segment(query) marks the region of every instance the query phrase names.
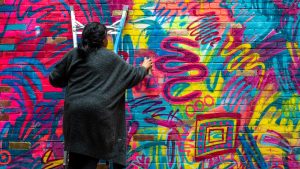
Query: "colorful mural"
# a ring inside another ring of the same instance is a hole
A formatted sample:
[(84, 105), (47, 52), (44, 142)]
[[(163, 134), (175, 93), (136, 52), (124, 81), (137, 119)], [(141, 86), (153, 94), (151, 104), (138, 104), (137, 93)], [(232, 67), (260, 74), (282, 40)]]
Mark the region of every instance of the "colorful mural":
[[(48, 81), (48, 74), (63, 55), (72, 48), (72, 36), (69, 6), (74, 5), (76, 19), (84, 24), (93, 21), (99, 21), (108, 25), (120, 19), (123, 5), (129, 5), (129, 13), (118, 52), (130, 64), (139, 65), (144, 57), (151, 57), (155, 62), (152, 72), (141, 84), (127, 91), (128, 156), (128, 169), (238, 169), (274, 168), (279, 169), (300, 168), (300, 48), (300, 0), (294, 0), (233, 0), (68, 0), (1, 0), (0, 5), (0, 133), (0, 168), (48, 169), (62, 168), (63, 156), (63, 142), (62, 127), (64, 91), (51, 87)], [(113, 46), (111, 37), (110, 49)]]

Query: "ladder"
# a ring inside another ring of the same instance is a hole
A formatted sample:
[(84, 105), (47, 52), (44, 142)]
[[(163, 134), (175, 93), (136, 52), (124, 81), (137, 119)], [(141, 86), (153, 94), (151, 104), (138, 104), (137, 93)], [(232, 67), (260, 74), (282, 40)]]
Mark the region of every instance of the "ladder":
[[(124, 5), (123, 8), (122, 15), (120, 19), (112, 24), (113, 25), (107, 25), (108, 32), (107, 33), (111, 35), (116, 35), (116, 36), (113, 41), (114, 47), (114, 52), (117, 53), (118, 51), (119, 45), (121, 38), (122, 32), (124, 28), (127, 16), (128, 10), (128, 5)], [(82, 30), (84, 27), (84, 25), (78, 21), (76, 20), (75, 15), (74, 7), (72, 6), (70, 6), (71, 18), (72, 27), (73, 43), (73, 47), (78, 47), (78, 41), (77, 36), (78, 34), (82, 34)]]

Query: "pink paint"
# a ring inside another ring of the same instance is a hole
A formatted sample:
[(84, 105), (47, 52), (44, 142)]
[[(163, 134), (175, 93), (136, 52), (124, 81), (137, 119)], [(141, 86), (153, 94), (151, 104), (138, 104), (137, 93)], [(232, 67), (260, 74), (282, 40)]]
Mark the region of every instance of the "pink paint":
[(127, 160), (128, 165), (127, 168), (134, 169), (138, 169), (142, 168), (144, 169), (148, 169), (150, 165), (150, 158), (145, 156), (144, 154), (140, 155), (137, 153), (135, 153), (128, 159)]
[(195, 36), (195, 40), (201, 42), (201, 44), (210, 44), (210, 46), (212, 46), (222, 39), (218, 36), (219, 34), (218, 30), (220, 26), (220, 23), (218, 23), (219, 19), (220, 18), (216, 17), (215, 12), (209, 12), (204, 14), (203, 15), (203, 16), (197, 18), (197, 19), (190, 23), (190, 24), (187, 28), (188, 31), (190, 31), (190, 35), (193, 36)]
[[(161, 48), (167, 51), (175, 53), (172, 55), (165, 55), (160, 57), (156, 60), (155, 65), (156, 69), (163, 72), (167, 75), (178, 75), (186, 73), (192, 70), (196, 70), (198, 74), (190, 76), (176, 76), (167, 80), (164, 85), (164, 92), (162, 93), (164, 98), (170, 102), (176, 104), (180, 103), (184, 103), (194, 99), (201, 95), (201, 91), (193, 91), (183, 96), (173, 96), (170, 92), (172, 87), (176, 84), (186, 83), (197, 82), (203, 81), (207, 76), (208, 72), (207, 67), (199, 62), (200, 62), (199, 56), (185, 49), (175, 46), (175, 44), (183, 44), (188, 46), (197, 48), (200, 45), (195, 41), (185, 38), (173, 37), (169, 37), (164, 39), (161, 45)], [(178, 62), (189, 63), (188, 65), (186, 64), (178, 66), (172, 67), (166, 66), (170, 62)]]
[[(145, 95), (150, 96), (159, 96), (162, 91), (162, 87), (160, 83), (159, 84), (160, 77), (162, 77), (161, 73), (156, 70), (156, 66), (155, 68), (154, 65), (150, 71), (150, 74), (144, 78), (144, 80), (134, 87), (133, 88), (133, 93), (135, 97), (140, 97)], [(151, 59), (153, 62), (155, 64), (157, 56), (155, 52), (151, 50), (145, 49), (139, 49), (141, 50), (136, 50), (134, 56), (135, 59), (133, 65), (138, 66), (137, 60), (142, 58), (142, 59), (146, 57), (151, 58)]]

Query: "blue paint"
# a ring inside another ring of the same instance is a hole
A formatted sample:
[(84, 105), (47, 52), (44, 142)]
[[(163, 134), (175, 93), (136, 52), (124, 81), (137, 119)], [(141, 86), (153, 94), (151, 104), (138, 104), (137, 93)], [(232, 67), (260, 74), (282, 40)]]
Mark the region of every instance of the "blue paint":
[(184, 90), (190, 86), (190, 84), (188, 83), (178, 83), (180, 84), (175, 84), (171, 87), (170, 92), (175, 94), (173, 95), (175, 96), (179, 96)]
[(299, 37), (298, 35), (300, 32), (298, 29), (299, 23), (300, 22), (299, 17), (297, 17), (289, 15), (284, 15), (286, 16), (283, 16), (285, 23), (280, 27), (283, 34), (287, 40), (287, 41), (296, 42), (297, 42)]
[(50, 31), (52, 32), (56, 32), (52, 35), (53, 40), (54, 39), (59, 36), (59, 35), (70, 31), (71, 30), (69, 30), (66, 28), (62, 28), (63, 25), (67, 25), (71, 24), (67, 21), (63, 22), (60, 22), (56, 23), (50, 27)]
[(290, 169), (291, 167), (290, 168), (288, 163), (290, 160), (290, 158), (286, 155), (281, 158), (284, 160), (282, 160), (284, 164), (284, 169)]
[(247, 135), (252, 146), (254, 150), (255, 154), (256, 155), (253, 155), (254, 158), (260, 167), (261, 168), (268, 168), (268, 167), (258, 147), (256, 141), (252, 135), (253, 131), (250, 131), (248, 127), (246, 125), (245, 129), (247, 133)]
[(16, 48), (14, 44), (0, 44), (0, 51), (14, 51)]
[[(118, 45), (119, 45), (118, 48), (120, 51), (124, 51), (128, 53), (129, 55), (129, 63), (132, 64), (134, 63), (134, 50), (133, 50), (134, 48), (133, 43), (131, 37), (132, 36), (126, 35), (125, 36), (124, 35), (122, 40), (122, 35), (121, 37), (120, 35), (120, 44), (119, 42)], [(126, 41), (126, 43), (121, 43), (122, 42), (123, 42)]]
[[(211, 78), (213, 77), (206, 78), (206, 86), (210, 92), (213, 92), (215, 89), (217, 85), (220, 78), (221, 71), (219, 70), (217, 70), (215, 77), (214, 76), (212, 81)], [(209, 68), (208, 70), (210, 70)]]
[[(209, 91), (212, 92), (214, 91), (222, 74), (222, 71), (224, 68), (223, 62), (225, 61), (225, 58), (221, 57), (212, 57), (210, 63), (208, 63), (207, 67), (209, 71), (209, 75), (207, 79), (206, 77), (206, 85)], [(211, 75), (216, 72), (215, 76), (213, 78)], [(214, 55), (213, 53), (212, 55)]]
[[(45, 67), (38, 59), (25, 57), (19, 57), (11, 59), (9, 63), (11, 64), (22, 65), (34, 65), (34, 67), (38, 69), (44, 76), (48, 75), (48, 71)], [(32, 68), (28, 70), (30, 71), (35, 71), (32, 69)], [(55, 66), (54, 64), (53, 67)], [(27, 67), (26, 69), (28, 69)]]
[[(224, 103), (226, 101), (227, 97), (231, 97), (230, 94), (233, 90), (236, 90), (232, 88), (235, 88), (237, 84), (238, 85), (240, 82), (245, 83), (243, 81), (244, 77), (239, 77), (230, 85), (232, 86), (229, 86), (223, 96), (224, 96)], [(225, 81), (224, 84), (228, 83), (228, 81)], [(230, 80), (232, 79), (227, 79)]]
[(276, 100), (272, 103), (267, 106), (263, 111), (260, 116), (256, 121), (255, 125), (258, 126), (260, 122), (264, 117), (269, 110), (270, 108), (275, 107), (277, 108), (282, 105), (282, 99), (280, 98)]
[(141, 4), (141, 8), (140, 8), (143, 12), (145, 17), (146, 16), (151, 16), (153, 14), (151, 10), (149, 10), (149, 7), (153, 7), (155, 2), (153, 1), (147, 1), (147, 3), (143, 4)]
[(81, 0), (76, 0), (76, 3), (80, 6), (81, 10), (82, 12), (83, 10), (84, 15), (87, 20), (88, 23), (91, 22), (89, 17), (87, 13), (87, 10), (85, 10), (83, 4), (79, 1)]
[(30, 6), (28, 7), (26, 11), (23, 14), (19, 13), (24, 11), (25, 10), (20, 10), (22, 3), (22, 1), (20, 1), (17, 6), (17, 16), (18, 20), (22, 21), (25, 17), (32, 18), (30, 17), (34, 17), (35, 14), (39, 14), (39, 17), (36, 18), (36, 22), (39, 23), (56, 22), (57, 22), (57, 20), (56, 18), (52, 20), (45, 20), (44, 18), (48, 16), (51, 12), (56, 10), (56, 7), (53, 5), (48, 6), (44, 6), (35, 10), (31, 9), (34, 7)]
[(250, 169), (255, 169), (255, 168), (252, 161), (253, 153), (250, 148), (247, 142), (246, 143), (246, 139), (244, 135), (239, 135), (239, 139), (242, 144), (243, 148), (245, 152), (248, 163)]
[(6, 29), (7, 31), (12, 30), (26, 30), (27, 26), (26, 28), (26, 24), (10, 24), (6, 26)]
[[(243, 38), (243, 42), (258, 42), (262, 40), (271, 30), (277, 27), (280, 23), (280, 12), (275, 4), (271, 1), (266, 2), (262, 0), (249, 1), (242, 0), (238, 0), (238, 2), (225, 2), (220, 5), (230, 10), (230, 12), (236, 22), (242, 24), (245, 29), (244, 31)], [(267, 22), (269, 24), (262, 24)]]
[(252, 101), (252, 98), (246, 98), (246, 97), (249, 93), (252, 89), (253, 90), (252, 86), (250, 85), (247, 86), (247, 87), (243, 89), (243, 91), (238, 95), (240, 96), (235, 96), (236, 99), (234, 105), (237, 105), (241, 98), (242, 99), (243, 99), (242, 103), (243, 101), (247, 101), (247, 103), (248, 103)]
[(183, 19), (187, 17), (187, 15), (182, 15), (178, 18)]
[(292, 95), (291, 90), (295, 90), (295, 87), (291, 79), (290, 78), (290, 74), (283, 70), (285, 69), (284, 64), (287, 64), (282, 62), (288, 62), (284, 60), (280, 61), (278, 61), (277, 58), (273, 58), (273, 63), (274, 71), (276, 75), (275, 77), (278, 82), (279, 86), (279, 91), (282, 92), (281, 97), (285, 99), (289, 99)]
[(246, 168), (250, 168), (249, 164), (248, 164), (242, 154), (238, 148), (236, 150), (237, 153), (239, 158), (244, 166), (246, 166)]
[(184, 3), (185, 2), (181, 0), (178, 5), (179, 7), (183, 5)]
[[(131, 111), (133, 117), (132, 118), (136, 120), (138, 119), (142, 119), (151, 118), (152, 114), (155, 115), (160, 115), (164, 112), (169, 112), (170, 110), (170, 109), (169, 105), (163, 103), (163, 101), (158, 98), (143, 97), (139, 97), (131, 100), (128, 99), (128, 106), (130, 107)], [(147, 124), (148, 125), (153, 126), (153, 124), (149, 124), (142, 120), (141, 123), (143, 126)], [(132, 95), (132, 92), (129, 92), (129, 90), (127, 96), (130, 95)], [(138, 113), (133, 113), (136, 112)]]
[(0, 134), (1, 138), (5, 138), (3, 137), (8, 133), (9, 129), (10, 127), (11, 129), (11, 124), (8, 122), (6, 122), (2, 129), (1, 133)]
[[(234, 110), (234, 108), (239, 101), (239, 100), (243, 93), (244, 92), (245, 92), (247, 87), (248, 88), (251, 86), (247, 86), (241, 93), (239, 93), (241, 89), (242, 88), (243, 88), (246, 83), (243, 80), (236, 88), (235, 90), (234, 88), (234, 91), (230, 89), (228, 89), (227, 94), (228, 92), (228, 96), (226, 99), (226, 101), (228, 97), (230, 98), (230, 99), (225, 108), (228, 112), (230, 112)], [(229, 93), (232, 92), (232, 93), (230, 96)], [(233, 100), (235, 100), (234, 104), (233, 102), (232, 104)], [(233, 86), (234, 85), (230, 86), (233, 87)]]
[[(50, 102), (41, 102), (34, 105), (33, 116), (32, 120), (35, 123), (40, 124), (37, 126), (36, 124), (35, 128), (38, 129), (43, 129), (43, 125), (52, 125), (52, 127), (47, 129), (51, 129), (53, 134), (54, 132), (55, 134), (56, 127), (57, 129), (58, 122), (62, 116), (62, 114), (58, 115), (57, 115), (54, 113), (48, 113), (51, 112), (55, 112), (55, 106), (57, 103), (58, 102), (53, 100)], [(53, 123), (54, 122), (56, 123)]]
[(11, 5), (0, 5), (0, 12), (11, 12), (16, 11), (15, 6)]
[[(111, 16), (112, 14), (110, 12), (109, 6), (106, 0), (99, 0), (101, 1), (100, 3), (102, 4), (96, 4), (100, 2), (93, 0), (87, 0), (88, 4), (87, 4), (89, 9), (90, 15), (89, 15), (94, 21), (93, 17), (95, 16), (93, 13), (92, 14), (93, 8), (97, 15), (96, 16), (97, 18), (99, 18), (101, 23), (104, 24), (111, 24), (112, 22), (110, 15)], [(109, 17), (107, 17), (108, 15)]]
[(53, 58), (57, 56), (61, 56), (62, 53), (66, 54), (65, 53), (73, 48), (73, 41), (74, 40), (70, 39), (69, 40), (62, 42), (59, 44), (56, 45), (63, 46), (61, 45), (66, 44), (65, 46), (58, 51), (56, 51), (49, 57), (52, 58)]
[(179, 25), (182, 29), (186, 24), (187, 26), (187, 22), (183, 21), (182, 23), (181, 21)]
[[(19, 43), (23, 43), (31, 40), (36, 40), (39, 35), (40, 37), (40, 35), (43, 31), (43, 29), (39, 26), (37, 26), (33, 29), (35, 30), (27, 30), (27, 33), (30, 34), (36, 34), (33, 36), (25, 37), (19, 41), (21, 42)], [(31, 25), (33, 21), (34, 20), (30, 20), (30, 22), (26, 25)]]
[[(76, 0), (76, 3), (79, 4), (79, 5), (81, 9), (84, 13), (84, 15), (88, 23), (92, 21), (93, 19), (92, 9), (94, 9), (99, 18), (101, 23), (106, 24), (110, 24), (112, 23), (111, 18), (108, 18), (108, 21), (105, 21), (104, 19), (105, 17), (103, 16), (111, 16), (110, 9), (109, 11), (108, 2), (107, 4), (106, 0), (102, 0), (100, 1), (101, 5), (101, 13), (99, 7), (95, 5), (95, 4), (99, 3), (92, 0), (89, 0), (87, 1), (88, 9), (85, 9), (84, 4), (79, 1), (81, 0)], [(95, 3), (94, 4), (90, 4), (93, 3)], [(89, 10), (89, 14), (88, 12)], [(107, 23), (104, 23), (105, 22)]]
[[(122, 32), (124, 28), (127, 16), (128, 15), (124, 15), (122, 14), (118, 28), (118, 32), (115, 38), (114, 39), (114, 52), (117, 53), (118, 53), (119, 49), (119, 46), (121, 42)], [(124, 9), (125, 10), (127, 14), (128, 9), (128, 6), (125, 6), (123, 10), (124, 13)]]
[(225, 167), (226, 166), (222, 166), (226, 168), (223, 169), (230, 169), (234, 168), (235, 164), (236, 166), (236, 161), (234, 160), (223, 160), (219, 162), (220, 163), (215, 164), (209, 168), (212, 169), (218, 169), (222, 168), (220, 166), (223, 164), (227, 164), (227, 166)]
[(273, 138), (273, 136), (271, 135), (263, 134), (262, 138), (261, 139), (261, 144), (265, 145), (263, 146), (268, 146), (272, 147), (273, 146), (281, 149), (287, 152), (287, 153), (291, 153), (292, 151), (291, 147), (288, 145), (289, 144), (283, 141), (280, 142), (280, 144), (275, 144), (271, 142), (264, 142), (265, 138), (266, 137), (268, 136), (270, 138), (275, 139), (279, 139), (275, 137)]
[[(64, 11), (67, 11), (69, 14), (70, 16), (70, 8), (68, 0), (66, 4), (65, 0), (59, 0), (60, 3), (64, 6), (66, 10)], [(68, 15), (68, 17), (69, 17), (69, 16)]]
[(153, 11), (155, 11), (154, 14), (156, 16), (156, 20), (154, 21), (156, 21), (161, 25), (162, 25), (167, 22), (168, 22), (168, 23), (170, 26), (171, 27), (175, 20), (176, 15), (177, 17), (178, 12), (176, 11), (173, 15), (169, 16), (169, 14), (172, 12), (170, 11), (172, 10), (163, 8), (158, 10), (157, 8)]
[[(26, 110), (26, 107), (24, 105), (24, 97), (19, 87), (20, 86), (22, 86), (22, 81), (19, 79), (3, 79), (2, 82), (4, 84), (10, 86), (14, 89), (15, 92), (19, 94), (21, 99), (16, 100), (15, 98), (11, 98), (11, 100), (13, 100), (17, 102), (21, 107), (21, 110), (24, 111)], [(5, 75), (4, 72), (2, 73), (0, 73), (0, 75)]]
[(296, 154), (300, 155), (300, 147), (294, 147), (293, 149), (293, 153)]
[[(22, 72), (22, 68), (13, 67), (5, 69), (9, 74), (9, 72), (14, 72), (12, 76), (14, 77), (11, 79), (4, 79), (11, 83), (10, 86), (11, 86), (16, 90), (18, 89), (19, 92), (16, 93), (22, 94), (23, 93), (19, 90), (19, 86), (16, 86), (15, 82), (19, 83), (17, 85), (23, 86), (25, 89), (30, 99), (31, 100), (35, 103), (37, 101), (36, 99), (36, 95), (32, 87), (31, 86), (30, 82), (24, 78), (24, 75), (27, 76), (25, 75), (31, 72)], [(0, 75), (4, 75), (8, 73), (3, 72), (0, 72)], [(27, 100), (28, 98), (21, 97), (23, 101), (24, 100)], [(15, 81), (16, 80), (18, 81)]]
[(22, 110), (17, 108), (3, 108), (1, 111), (1, 113), (11, 113), (22, 112)]

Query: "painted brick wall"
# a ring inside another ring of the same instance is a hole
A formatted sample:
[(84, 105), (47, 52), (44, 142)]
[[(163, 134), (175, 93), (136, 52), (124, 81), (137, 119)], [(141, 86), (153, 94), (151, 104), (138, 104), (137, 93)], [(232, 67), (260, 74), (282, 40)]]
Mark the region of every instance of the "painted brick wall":
[(131, 0), (0, 0), (0, 168), (8, 168), (49, 169), (62, 167), (63, 147), (62, 125), (63, 101), (63, 91), (50, 86), (48, 80), (49, 72), (66, 51), (72, 48), (71, 24), (69, 8), (72, 4), (76, 11), (76, 19), (85, 24), (91, 21), (98, 21), (110, 25), (121, 17), (122, 5), (129, 5), (129, 15), (123, 34), (119, 52), (131, 64), (136, 65), (140, 64), (144, 56), (150, 56), (155, 62), (152, 74), (139, 85), (127, 92), (128, 148), (128, 169), (157, 169), (260, 168), (300, 168), (300, 96), (300, 51), (299, 47), (300, 37), (300, 0), (233, 0)]

